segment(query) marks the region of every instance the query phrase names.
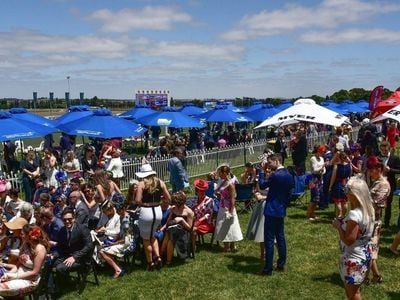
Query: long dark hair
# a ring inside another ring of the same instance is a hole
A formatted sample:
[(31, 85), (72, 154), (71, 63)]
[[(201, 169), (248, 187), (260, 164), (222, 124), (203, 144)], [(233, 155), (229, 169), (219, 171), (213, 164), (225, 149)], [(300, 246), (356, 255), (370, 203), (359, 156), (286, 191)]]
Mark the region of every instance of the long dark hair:
[(27, 224), (23, 226), (22, 230), (25, 235), (26, 235), (26, 239), (28, 242), (31, 250), (34, 252), (36, 250), (31, 246), (38, 244), (39, 244), (43, 245), (46, 249), (46, 251), (49, 251), (50, 247), (49, 239), (48, 236), (39, 226), (30, 224)]

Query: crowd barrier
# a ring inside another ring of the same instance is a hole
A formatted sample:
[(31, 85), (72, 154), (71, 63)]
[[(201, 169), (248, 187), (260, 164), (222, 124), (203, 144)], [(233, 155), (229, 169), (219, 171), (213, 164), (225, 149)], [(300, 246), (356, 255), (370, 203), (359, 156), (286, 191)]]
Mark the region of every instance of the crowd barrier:
[[(186, 158), (186, 166), (189, 178), (197, 177), (205, 175), (214, 170), (222, 163), (228, 163), (231, 168), (243, 167), (246, 162), (259, 163), (259, 156), (264, 153), (265, 148), (273, 144), (274, 139), (260, 139), (219, 149), (215, 149), (199, 151), (188, 151)], [(135, 172), (138, 172), (143, 162), (143, 157), (123, 159), (123, 171), (125, 176), (121, 182), (121, 190), (126, 191), (129, 187), (129, 181), (135, 178)], [(172, 156), (167, 156), (163, 157), (153, 157), (147, 160), (152, 166), (160, 178), (166, 182), (170, 181), (169, 180), (168, 161)], [(321, 132), (317, 134), (307, 136), (308, 148), (310, 153), (316, 144), (326, 144), (329, 138), (330, 132)], [(18, 173), (14, 174), (4, 174), (3, 176), (11, 183), (13, 187), (18, 188), (22, 191), (21, 174)], [(351, 140), (357, 140), (358, 128), (354, 128), (351, 134)]]

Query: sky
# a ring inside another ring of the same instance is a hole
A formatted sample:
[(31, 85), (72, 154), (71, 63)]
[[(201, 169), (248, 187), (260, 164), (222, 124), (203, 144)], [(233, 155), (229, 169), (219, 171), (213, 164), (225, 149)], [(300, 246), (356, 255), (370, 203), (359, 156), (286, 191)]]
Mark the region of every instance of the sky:
[(262, 98), (275, 97), (288, 98), (315, 95), (330, 95), (337, 90), (358, 87), (372, 90), (378, 84), (394, 90), (400, 85), (399, 49), (400, 43), (400, 1), (331, 0), (281, 1), (251, 0), (92, 0), (0, 0), (0, 98), (12, 97), (30, 99), (34, 90), (41, 97), (46, 97), (53, 91), (55, 97), (63, 98), (69, 86), (72, 98), (78, 98), (81, 91), (88, 97), (134, 99), (136, 90), (170, 90), (171, 96), (177, 99), (192, 99), (250, 97)]

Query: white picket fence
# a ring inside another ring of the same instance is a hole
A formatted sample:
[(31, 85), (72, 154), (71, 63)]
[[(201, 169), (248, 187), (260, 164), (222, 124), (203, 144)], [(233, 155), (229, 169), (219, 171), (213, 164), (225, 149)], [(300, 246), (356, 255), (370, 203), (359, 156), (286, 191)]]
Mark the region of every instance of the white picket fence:
[[(270, 140), (262, 139), (260, 140), (255, 140), (249, 143), (230, 146), (220, 149), (216, 149), (200, 151), (191, 151), (187, 153), (186, 160), (186, 166), (189, 177), (191, 178), (205, 175), (214, 170), (222, 163), (228, 163), (233, 168), (242, 167), (247, 162), (251, 162), (255, 163), (259, 162), (259, 156), (263, 153), (269, 142), (273, 141), (273, 139)], [(135, 157), (123, 160), (123, 171), (125, 176), (121, 183), (121, 190), (127, 190), (129, 187), (129, 181), (135, 178), (135, 172), (138, 172), (141, 165), (143, 157)], [(163, 157), (154, 157), (148, 160), (161, 179), (167, 182), (169, 181), (168, 161), (172, 156), (167, 156)], [(326, 144), (330, 133), (328, 132), (321, 132), (316, 135), (311, 136), (307, 136), (308, 146), (310, 153), (314, 146), (320, 144)], [(12, 186), (18, 188), (22, 191), (22, 184), (20, 180), (20, 173), (15, 174), (4, 174), (3, 176), (11, 182)], [(352, 134), (351, 139), (356, 140), (358, 131), (358, 128), (354, 128)]]

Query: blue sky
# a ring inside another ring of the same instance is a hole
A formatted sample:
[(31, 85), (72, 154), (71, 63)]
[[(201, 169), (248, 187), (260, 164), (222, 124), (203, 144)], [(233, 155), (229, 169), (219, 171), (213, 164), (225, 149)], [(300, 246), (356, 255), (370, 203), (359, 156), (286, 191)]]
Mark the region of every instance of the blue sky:
[(66, 77), (70, 76), (71, 97), (78, 98), (81, 91), (88, 97), (132, 99), (137, 89), (169, 89), (174, 98), (229, 98), (246, 96), (259, 98), (274, 97), (296, 97), (317, 94), (322, 96), (329, 95), (342, 88), (347, 89), (358, 87), (369, 89), (381, 84), (394, 91), (400, 84), (399, 52), (400, 40), (400, 1), (331, 0), (313, 1), (212, 0), (138, 1), (118, 0), (75, 1), (71, 0), (1, 0), (0, 5), (0, 98), (9, 97), (32, 98), (32, 91), (37, 91), (39, 97), (48, 95), (50, 91), (55, 93), (55, 97), (62, 97), (68, 87)]

